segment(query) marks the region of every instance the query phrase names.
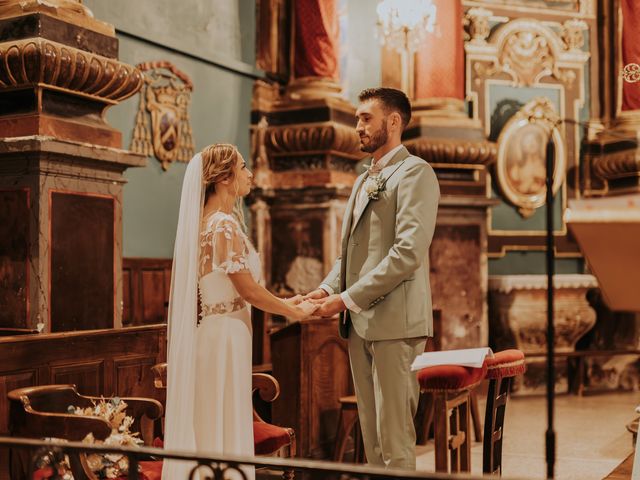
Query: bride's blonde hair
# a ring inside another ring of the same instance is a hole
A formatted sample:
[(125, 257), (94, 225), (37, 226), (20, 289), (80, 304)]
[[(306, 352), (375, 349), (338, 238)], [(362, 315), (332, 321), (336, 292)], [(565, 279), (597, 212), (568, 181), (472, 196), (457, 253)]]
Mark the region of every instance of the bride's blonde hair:
[[(201, 153), (202, 161), (202, 177), (205, 189), (205, 198), (216, 192), (216, 185), (224, 180), (235, 178), (235, 169), (239, 154), (237, 147), (231, 144), (218, 143), (210, 145), (204, 148)], [(233, 212), (242, 227), (246, 228), (243, 208), (241, 198), (237, 197)], [(235, 185), (237, 194), (237, 183)]]

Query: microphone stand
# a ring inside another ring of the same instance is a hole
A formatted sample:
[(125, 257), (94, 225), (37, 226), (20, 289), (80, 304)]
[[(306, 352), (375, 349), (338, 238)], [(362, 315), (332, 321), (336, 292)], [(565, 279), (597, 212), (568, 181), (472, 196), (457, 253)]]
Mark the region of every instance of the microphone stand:
[(553, 479), (556, 453), (556, 436), (554, 428), (555, 367), (555, 349), (554, 340), (555, 336), (554, 315), (554, 289), (553, 282), (555, 270), (555, 258), (553, 229), (554, 217), (554, 204), (553, 181), (555, 158), (555, 150), (553, 140), (553, 133), (557, 125), (553, 125), (549, 131), (546, 148), (546, 256), (547, 284), (547, 402), (547, 428), (545, 437), (546, 441), (545, 448), (546, 452), (547, 474), (547, 479)]
[[(545, 177), (546, 193), (546, 260), (547, 282), (547, 389), (546, 393), (547, 407), (547, 429), (545, 435), (545, 452), (547, 468), (547, 479), (553, 479), (556, 455), (556, 434), (554, 428), (555, 373), (555, 350), (554, 339), (555, 335), (554, 314), (554, 288), (553, 281), (555, 273), (555, 255), (553, 227), (554, 219), (554, 199), (553, 188), (555, 160), (555, 146), (553, 142), (553, 134), (560, 124), (565, 123), (588, 128), (589, 124), (569, 118), (565, 119), (547, 120), (531, 117), (530, 121), (543, 120), (549, 127), (546, 149), (546, 173)], [(611, 136), (624, 140), (631, 141), (630, 137), (621, 135), (617, 133), (608, 131)]]

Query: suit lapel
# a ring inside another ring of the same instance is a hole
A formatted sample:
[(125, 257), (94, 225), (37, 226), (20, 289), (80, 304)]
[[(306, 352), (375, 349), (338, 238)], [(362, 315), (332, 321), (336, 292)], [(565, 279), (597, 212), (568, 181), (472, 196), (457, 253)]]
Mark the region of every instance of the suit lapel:
[(346, 247), (348, 243), (348, 238), (350, 234), (353, 221), (353, 211), (358, 193), (363, 183), (368, 176), (367, 171), (357, 179), (355, 184), (351, 195), (345, 210), (343, 221), (342, 238), (342, 251), (346, 253)]
[[(404, 145), (392, 158), (386, 166), (382, 170), (380, 174), (384, 179), (385, 185), (391, 177), (400, 167), (406, 158), (411, 155)], [(354, 220), (350, 220), (349, 231), (351, 233), (355, 230), (366, 211), (371, 201), (371, 199), (367, 196), (365, 204), (358, 218)], [(363, 179), (364, 179), (368, 176), (366, 173)], [(352, 206), (351, 213), (353, 210), (353, 204)]]

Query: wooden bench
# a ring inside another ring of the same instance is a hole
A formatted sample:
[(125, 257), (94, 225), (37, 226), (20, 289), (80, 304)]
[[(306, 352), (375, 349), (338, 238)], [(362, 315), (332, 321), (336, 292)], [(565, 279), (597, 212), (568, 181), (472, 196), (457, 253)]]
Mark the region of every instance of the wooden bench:
[[(90, 407), (103, 398), (79, 395), (74, 385), (45, 385), (16, 389), (8, 393), (10, 404), (10, 432), (12, 436), (31, 438), (53, 438), (71, 441), (81, 441), (90, 433), (97, 440), (103, 440), (110, 436), (112, 429), (108, 422), (101, 417), (79, 415), (68, 412), (69, 406), (85, 408)], [(153, 421), (162, 417), (163, 409), (161, 403), (153, 399), (124, 397), (120, 399), (127, 404), (126, 414), (134, 418), (131, 431), (140, 433), (145, 445), (151, 445), (153, 440)], [(70, 455), (70, 464), (75, 480), (85, 479), (97, 480), (87, 463), (85, 454)], [(14, 452), (12, 456), (11, 479), (26, 479), (30, 469), (28, 452)]]

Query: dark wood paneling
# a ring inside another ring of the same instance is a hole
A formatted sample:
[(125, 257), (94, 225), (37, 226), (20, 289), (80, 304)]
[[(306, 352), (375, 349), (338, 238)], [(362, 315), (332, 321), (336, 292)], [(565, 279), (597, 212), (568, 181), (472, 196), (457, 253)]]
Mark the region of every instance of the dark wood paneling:
[(51, 380), (53, 384), (74, 384), (82, 394), (95, 396), (101, 394), (103, 390), (104, 380), (104, 361), (82, 362), (79, 357), (73, 364), (51, 366)]
[[(150, 369), (153, 364), (166, 361), (166, 327), (162, 325), (130, 328), (7, 337), (0, 337), (0, 434), (5, 433), (10, 420), (6, 393), (15, 388), (26, 386), (57, 383), (76, 383), (80, 393), (109, 396), (116, 395), (122, 396), (131, 395), (154, 398), (156, 394)], [(8, 479), (6, 455), (0, 451), (0, 480)]]
[[(38, 378), (37, 371), (33, 369), (7, 373), (3, 373), (0, 377), (0, 411), (8, 411), (9, 405), (7, 395), (9, 391), (19, 388), (27, 387), (36, 385)], [(0, 435), (8, 434), (9, 428), (8, 418), (3, 415), (0, 419)]]
[[(9, 402), (7, 397), (7, 393), (14, 389), (36, 385), (38, 376), (36, 370), (23, 370), (10, 373), (4, 373), (0, 375), (0, 412), (9, 412)], [(0, 448), (0, 480), (9, 480), (8, 469), (10, 458), (10, 450), (7, 448)], [(9, 435), (9, 420), (8, 415), (0, 415), (0, 435)]]
[(122, 276), (123, 292), (123, 308), (122, 319), (123, 325), (127, 325), (131, 324), (132, 315), (131, 308), (131, 301), (132, 297), (131, 286), (131, 271), (123, 268)]
[(302, 457), (327, 458), (332, 454), (340, 405), (339, 398), (353, 393), (346, 342), (338, 336), (337, 318), (332, 319), (309, 320), (292, 324), (272, 334), (271, 339), (273, 374), (280, 383), (281, 389), (280, 397), (274, 401), (272, 409), (274, 424), (294, 428), (298, 444), (297, 454)]
[[(155, 356), (137, 356), (135, 357), (128, 356), (114, 359), (114, 384), (119, 395), (131, 397), (148, 396), (149, 392), (155, 392), (154, 382), (154, 378), (151, 367), (157, 363)], [(154, 394), (153, 398), (157, 398)]]
[(149, 322), (158, 323), (165, 320), (165, 310), (164, 303), (167, 297), (164, 288), (165, 283), (163, 270), (142, 270), (141, 275), (143, 298), (142, 308), (143, 307), (142, 317), (145, 323)]
[(58, 192), (51, 192), (51, 273), (50, 278), (51, 302), (51, 332), (84, 330), (114, 327), (114, 198)]
[(0, 191), (0, 327), (23, 328), (28, 327), (28, 309), (29, 287), (28, 262), (29, 234), (29, 192), (26, 188), (21, 190)]
[(126, 258), (123, 261), (123, 324), (128, 326), (153, 324), (166, 322), (167, 312), (167, 306), (169, 298), (171, 278), (172, 259)]

